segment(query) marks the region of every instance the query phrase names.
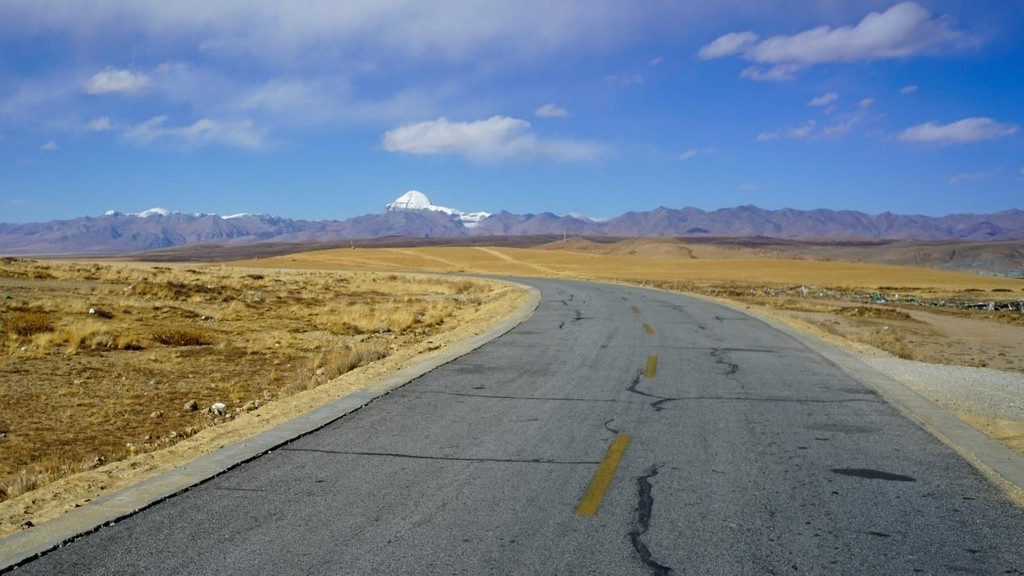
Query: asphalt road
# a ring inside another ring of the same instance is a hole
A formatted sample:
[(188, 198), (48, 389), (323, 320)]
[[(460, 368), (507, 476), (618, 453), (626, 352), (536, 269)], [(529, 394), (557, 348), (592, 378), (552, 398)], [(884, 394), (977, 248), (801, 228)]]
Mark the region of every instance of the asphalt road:
[(1024, 510), (1009, 502), (967, 463), (864, 386), (797, 341), (739, 312), (683, 296), (631, 288), (546, 280), (526, 280), (543, 292), (537, 313), (513, 331), (319, 431), (19, 568), (21, 574), (791, 574), (1024, 573)]

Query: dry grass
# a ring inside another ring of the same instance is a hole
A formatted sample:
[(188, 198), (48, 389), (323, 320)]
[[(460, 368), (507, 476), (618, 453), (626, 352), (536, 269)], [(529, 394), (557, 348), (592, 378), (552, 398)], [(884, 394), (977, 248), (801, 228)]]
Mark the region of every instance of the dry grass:
[[(94, 465), (160, 449), (269, 401), (307, 390), (448, 330), (449, 321), (474, 312), (491, 298), (491, 285), (485, 282), (394, 274), (311, 271), (256, 271), (222, 267), (120, 265), (4, 259), (0, 271), (0, 293), (5, 295), (0, 312), (0, 501)], [(227, 414), (215, 414), (205, 409), (218, 401), (227, 405)], [(199, 410), (184, 409), (191, 400), (198, 404)]]
[(153, 339), (157, 342), (164, 345), (176, 347), (193, 346), (207, 346), (213, 344), (214, 340), (208, 331), (192, 327), (174, 327), (161, 330), (153, 334)]
[(9, 334), (18, 337), (31, 337), (37, 334), (53, 331), (53, 323), (49, 315), (38, 312), (11, 312), (3, 322), (3, 328)]

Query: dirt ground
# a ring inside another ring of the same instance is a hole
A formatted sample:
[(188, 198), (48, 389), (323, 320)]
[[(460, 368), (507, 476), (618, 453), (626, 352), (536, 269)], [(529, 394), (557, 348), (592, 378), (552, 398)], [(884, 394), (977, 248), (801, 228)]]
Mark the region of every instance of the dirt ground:
[(384, 375), (439, 352), (483, 330), (518, 308), (525, 296), (521, 290), (494, 283), (409, 275), (183, 267), (6, 261), (0, 271), (2, 358), (0, 365), (0, 535), (37, 524), (110, 491), (150, 477), (231, 442), (238, 441), (361, 388)]

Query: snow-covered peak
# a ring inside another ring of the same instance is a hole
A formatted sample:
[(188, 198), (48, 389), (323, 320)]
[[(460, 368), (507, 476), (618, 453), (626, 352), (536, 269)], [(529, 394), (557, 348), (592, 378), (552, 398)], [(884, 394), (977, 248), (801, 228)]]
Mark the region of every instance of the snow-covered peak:
[(433, 205), (425, 194), (415, 190), (410, 190), (391, 203), (386, 205), (386, 211), (424, 210), (443, 213), (455, 217), (467, 228), (472, 228), (477, 226), (485, 219), (491, 216), (491, 213), (482, 212), (466, 213), (456, 209), (441, 206)]
[(154, 207), (135, 214), (134, 215), (145, 218), (156, 216), (167, 216), (173, 213), (169, 210), (164, 208), (158, 207)]
[(433, 206), (426, 195), (416, 190), (410, 190), (391, 203), (386, 206), (387, 211), (404, 210), (436, 210), (441, 207)]

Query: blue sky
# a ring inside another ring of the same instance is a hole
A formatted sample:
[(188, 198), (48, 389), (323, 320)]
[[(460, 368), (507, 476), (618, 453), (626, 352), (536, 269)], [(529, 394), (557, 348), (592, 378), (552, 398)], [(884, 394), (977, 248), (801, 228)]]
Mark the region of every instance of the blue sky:
[(770, 208), (824, 208), (937, 215), (1024, 207), (1024, 2), (806, 0), (635, 2), (600, 0), (377, 0), (373, 2), (267, 1), (3, 0), (0, 4), (0, 222), (28, 222), (162, 206), (176, 211), (227, 214), (250, 212), (320, 220), (374, 213), (410, 188), (424, 191), (434, 203), (466, 210), (579, 213), (600, 217), (661, 206), (712, 209), (747, 204)]

